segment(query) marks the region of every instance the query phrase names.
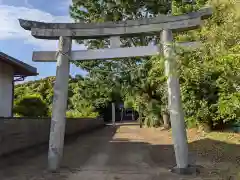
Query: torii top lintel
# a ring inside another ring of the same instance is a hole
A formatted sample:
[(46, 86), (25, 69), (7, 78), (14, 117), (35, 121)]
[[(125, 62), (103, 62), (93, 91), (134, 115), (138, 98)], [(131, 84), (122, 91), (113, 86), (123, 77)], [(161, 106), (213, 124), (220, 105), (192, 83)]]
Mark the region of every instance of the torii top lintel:
[(74, 39), (82, 39), (97, 38), (115, 36), (131, 36), (139, 34), (150, 34), (157, 33), (164, 29), (170, 29), (174, 31), (182, 31), (189, 30), (197, 28), (201, 25), (201, 20), (210, 17), (212, 14), (212, 8), (208, 7), (199, 10), (199, 11), (177, 16), (171, 16), (161, 15), (154, 18), (146, 18), (138, 20), (131, 20), (116, 22), (94, 23), (49, 23), (32, 21), (20, 19), (19, 20), (21, 27), (26, 30), (30, 30), (33, 36), (39, 39), (59, 39), (60, 36), (64, 36), (71, 37)]

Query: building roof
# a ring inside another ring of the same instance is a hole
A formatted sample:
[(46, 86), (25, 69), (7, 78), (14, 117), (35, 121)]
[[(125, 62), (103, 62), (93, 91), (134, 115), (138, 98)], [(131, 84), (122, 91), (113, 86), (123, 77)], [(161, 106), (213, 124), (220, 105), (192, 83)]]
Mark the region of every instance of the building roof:
[(37, 70), (36, 68), (29, 65), (8, 55), (2, 52), (0, 52), (0, 61), (5, 63), (13, 67), (14, 71), (14, 75), (27, 76), (34, 76), (38, 75)]

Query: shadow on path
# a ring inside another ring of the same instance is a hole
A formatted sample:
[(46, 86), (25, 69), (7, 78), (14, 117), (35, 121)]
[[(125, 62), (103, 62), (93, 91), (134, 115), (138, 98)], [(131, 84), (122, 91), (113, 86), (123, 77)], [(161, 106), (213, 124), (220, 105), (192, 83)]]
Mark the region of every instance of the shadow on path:
[[(47, 163), (47, 149), (37, 152), (32, 154), (31, 153), (21, 157), (21, 153), (19, 154), (10, 166), (3, 168), (4, 161), (0, 161), (1, 166), (0, 175), (0, 180), (10, 180), (12, 179), (25, 180), (33, 178), (41, 180), (76, 180), (80, 179), (83, 180), (87, 179), (100, 180), (114, 180), (118, 179), (129, 180), (151, 180), (160, 179), (165, 180), (192, 179), (235, 180), (239, 180), (237, 176), (240, 169), (240, 145), (234, 144), (229, 144), (209, 139), (203, 139), (195, 141), (189, 144), (189, 149), (197, 154), (195, 156), (197, 164), (202, 166), (199, 176), (180, 176), (169, 172), (169, 169), (175, 166), (174, 150), (172, 145), (166, 144), (160, 138), (156, 144), (148, 142), (152, 137), (147, 137), (143, 129), (124, 126), (117, 125), (116, 127), (108, 126), (102, 129), (86, 134), (82, 134), (67, 140), (62, 165), (59, 172), (55, 173), (50, 173), (46, 171)], [(12, 158), (9, 157), (4, 159), (7, 161)], [(117, 137), (120, 133), (121, 138)]]

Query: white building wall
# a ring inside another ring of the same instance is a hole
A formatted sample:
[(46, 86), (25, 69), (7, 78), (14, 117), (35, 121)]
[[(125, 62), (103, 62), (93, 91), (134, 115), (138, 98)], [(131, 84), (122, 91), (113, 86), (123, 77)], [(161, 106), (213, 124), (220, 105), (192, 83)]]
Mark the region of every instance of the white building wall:
[(12, 91), (14, 87), (13, 86), (13, 82), (12, 84), (13, 78), (13, 74), (14, 72), (12, 67), (2, 62), (0, 62), (0, 117), (11, 117), (12, 115)]

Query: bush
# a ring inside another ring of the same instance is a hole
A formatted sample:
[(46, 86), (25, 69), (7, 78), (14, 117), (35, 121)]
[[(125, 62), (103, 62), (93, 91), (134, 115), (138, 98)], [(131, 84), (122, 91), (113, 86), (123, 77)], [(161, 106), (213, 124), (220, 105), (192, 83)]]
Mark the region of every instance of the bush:
[(34, 95), (30, 95), (24, 96), (16, 101), (15, 101), (14, 105), (14, 109), (13, 110), (15, 115), (16, 113), (18, 116), (29, 117), (47, 117), (48, 115), (48, 108), (46, 102), (45, 103), (41, 96), (42, 95), (36, 94), (32, 94)]
[(66, 117), (69, 118), (95, 118), (99, 115), (98, 114), (97, 112), (87, 112), (83, 113), (76, 110), (71, 110), (66, 112)]
[(183, 103), (187, 125), (192, 126), (196, 125), (205, 129), (223, 129), (232, 124), (239, 122), (240, 116), (240, 95), (239, 91), (240, 83), (239, 84), (240, 75), (239, 71), (240, 63), (239, 53), (240, 47), (239, 43), (240, 35), (240, 19), (238, 14), (237, 16), (237, 4), (235, 1), (212, 3), (214, 10), (213, 16), (208, 20), (206, 20), (204, 26), (199, 31), (197, 35), (202, 44), (200, 48), (194, 51), (181, 52), (181, 49), (176, 53), (178, 53), (180, 68), (180, 79)]

